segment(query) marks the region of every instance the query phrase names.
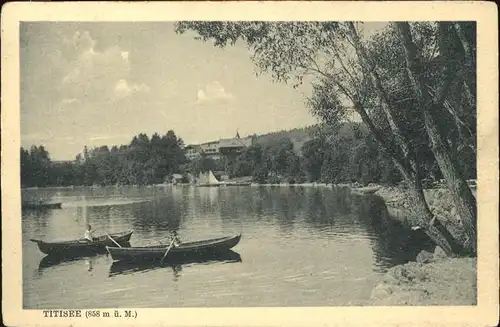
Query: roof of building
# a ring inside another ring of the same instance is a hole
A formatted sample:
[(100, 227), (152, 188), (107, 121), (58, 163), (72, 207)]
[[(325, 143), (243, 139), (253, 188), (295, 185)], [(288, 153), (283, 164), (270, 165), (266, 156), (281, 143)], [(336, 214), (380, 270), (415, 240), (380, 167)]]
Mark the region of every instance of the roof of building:
[(192, 144), (188, 145), (184, 148), (185, 150), (192, 149), (198, 150), (200, 147), (200, 145), (199, 145)]
[(252, 145), (252, 137), (248, 136), (244, 138), (240, 138), (239, 132), (237, 130), (236, 137), (233, 138), (221, 139), (217, 141), (211, 141), (202, 143), (198, 145), (193, 144), (189, 145), (184, 149), (192, 149), (199, 150), (205, 147), (214, 145), (220, 147), (233, 148), (248, 147)]
[(205, 142), (200, 144), (200, 146), (204, 145), (208, 145), (217, 144), (220, 142), (218, 141), (211, 141), (209, 142)]
[(221, 139), (219, 142), (219, 147), (246, 147), (250, 146), (252, 141), (251, 138), (241, 139), (233, 138), (235, 139)]

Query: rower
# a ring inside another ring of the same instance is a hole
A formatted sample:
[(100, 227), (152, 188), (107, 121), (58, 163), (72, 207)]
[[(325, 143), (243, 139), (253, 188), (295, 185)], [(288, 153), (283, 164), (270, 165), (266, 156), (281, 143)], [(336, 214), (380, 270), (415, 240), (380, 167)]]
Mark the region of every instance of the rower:
[(92, 242), (93, 240), (93, 230), (91, 230), (91, 225), (89, 225), (91, 224), (87, 225), (87, 230), (85, 231), (84, 238), (89, 241)]
[(181, 241), (179, 237), (175, 231), (174, 230), (172, 238), (173, 240), (173, 246), (176, 247), (180, 246), (181, 242)]

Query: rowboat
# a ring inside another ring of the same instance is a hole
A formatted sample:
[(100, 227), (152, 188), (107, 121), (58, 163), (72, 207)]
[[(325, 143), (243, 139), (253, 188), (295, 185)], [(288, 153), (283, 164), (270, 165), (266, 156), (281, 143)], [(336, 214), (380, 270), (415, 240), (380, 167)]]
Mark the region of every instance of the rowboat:
[(380, 188), (381, 190), (381, 186), (369, 186), (367, 187), (354, 188), (351, 190), (355, 193), (363, 195), (372, 194), (373, 194), (379, 190)]
[(228, 182), (224, 184), (227, 186), (250, 186), (251, 184), (251, 182)]
[(106, 251), (106, 246), (110, 246), (115, 244), (113, 240), (122, 246), (126, 246), (130, 239), (133, 231), (122, 232), (95, 237), (92, 242), (82, 238), (83, 239), (55, 242), (47, 242), (35, 239), (29, 239), (33, 242), (37, 243), (38, 247), (42, 253), (55, 256), (76, 255), (81, 255), (89, 253), (100, 253)]
[(172, 258), (163, 262), (163, 263), (147, 261), (130, 261), (122, 260), (113, 262), (110, 268), (109, 275), (110, 277), (118, 275), (126, 275), (140, 272), (144, 272), (167, 267), (171, 267), (175, 270), (181, 270), (183, 265), (201, 264), (224, 263), (236, 263), (242, 261), (240, 254), (230, 250), (224, 252), (201, 255), (194, 255), (184, 258)]
[(25, 202), (27, 203), (22, 203), (22, 209), (38, 210), (47, 209), (61, 209), (62, 207), (62, 203), (48, 203), (38, 202), (40, 203), (34, 202)]
[[(176, 260), (185, 259), (191, 256), (198, 256), (224, 252), (229, 250), (238, 244), (241, 238), (241, 234), (234, 236), (230, 236), (206, 240), (182, 243), (177, 246), (171, 247), (165, 260)], [(127, 247), (129, 248), (107, 246), (106, 248), (113, 260), (118, 261), (122, 260), (129, 261), (158, 261), (163, 259), (168, 247), (167, 245), (148, 245), (150, 246), (136, 247)]]

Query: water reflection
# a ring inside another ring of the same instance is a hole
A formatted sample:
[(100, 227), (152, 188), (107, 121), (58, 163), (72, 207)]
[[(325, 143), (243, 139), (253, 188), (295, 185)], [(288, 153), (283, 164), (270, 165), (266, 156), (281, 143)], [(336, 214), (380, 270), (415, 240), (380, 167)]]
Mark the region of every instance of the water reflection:
[(177, 201), (171, 197), (165, 197), (152, 202), (137, 203), (130, 206), (131, 212), (134, 218), (133, 223), (134, 227), (146, 231), (165, 231), (170, 232), (179, 231), (181, 224), (184, 209), (181, 202)]
[(89, 272), (93, 270), (93, 266), (95, 262), (95, 257), (98, 255), (96, 254), (88, 256), (70, 257), (56, 256), (48, 255), (42, 258), (39, 263), (38, 270), (41, 273), (46, 269), (54, 267), (59, 265), (72, 263), (81, 262), (83, 267)]
[(162, 263), (140, 262), (116, 261), (110, 266), (109, 277), (113, 277), (119, 275), (125, 275), (137, 273), (145, 273), (153, 270), (165, 268), (171, 268), (174, 275), (174, 280), (177, 280), (181, 275), (182, 267), (186, 265), (198, 264), (231, 263), (242, 262), (241, 256), (238, 252), (231, 251), (221, 253), (201, 256), (192, 256), (174, 260), (167, 260)]
[[(23, 220), (33, 224), (32, 232), (50, 234), (49, 229), (63, 229), (69, 224), (74, 224), (83, 231), (85, 224), (90, 223), (100, 229), (118, 231), (127, 227), (117, 223), (117, 218), (130, 216), (132, 219), (130, 227), (152, 235), (167, 235), (176, 232), (182, 235), (182, 230), (190, 226), (183, 226), (190, 217), (220, 217), (222, 223), (231, 223), (241, 221), (257, 222), (265, 215), (267, 222), (271, 217), (283, 233), (292, 234), (298, 222), (304, 223), (320, 233), (334, 228), (336, 233), (360, 233), (369, 234), (377, 266), (385, 267), (412, 260), (421, 249), (430, 246), (424, 238), (414, 236), (408, 228), (390, 217), (382, 199), (376, 196), (361, 196), (353, 194), (346, 188), (305, 188), (300, 186), (291, 188), (248, 187), (214, 188), (182, 187), (166, 189), (116, 188), (88, 189), (85, 194), (77, 194), (72, 196), (82, 203), (88, 205), (88, 198), (95, 197), (107, 200), (108, 196), (132, 197), (156, 194), (157, 197), (150, 201), (128, 203), (121, 205), (76, 206), (72, 221), (67, 219), (60, 224), (51, 211), (23, 212)], [(45, 198), (54, 198), (46, 190), (41, 192)], [(66, 195), (62, 191), (58, 190), (59, 197)]]
[(29, 223), (29, 224), (33, 224), (35, 225), (37, 230), (41, 230), (47, 227), (49, 219), (52, 215), (52, 211), (50, 210), (34, 211), (28, 210), (22, 212), (23, 221), (25, 221)]
[(422, 250), (432, 251), (435, 245), (429, 238), (419, 232), (412, 231), (410, 228), (399, 221), (391, 218), (383, 199), (374, 195), (364, 195), (366, 196), (352, 195), (353, 208), (355, 208), (357, 216), (366, 223), (365, 225), (369, 230), (372, 236), (372, 242), (376, 264), (375, 269), (381, 271), (385, 271), (388, 267), (414, 260), (419, 252)]
[(60, 195), (60, 193), (56, 191), (56, 192), (53, 191), (49, 189), (22, 189), (21, 192), (21, 199), (22, 203), (28, 203), (37, 202), (41, 201), (45, 203), (49, 203), (58, 202), (57, 200)]
[[(412, 259), (426, 244), (405, 226), (389, 217), (384, 202), (375, 196), (354, 196), (347, 188), (293, 187), (244, 187), (210, 188), (184, 187), (159, 188), (122, 187), (103, 189), (80, 188), (51, 191), (43, 190), (44, 195), (63, 203), (63, 209), (44, 212), (23, 212), (23, 298), (25, 307), (40, 307), (40, 303), (52, 307), (81, 307), (83, 302), (90, 308), (101, 304), (119, 306), (151, 305), (157, 307), (206, 305), (207, 301), (222, 306), (340, 305), (369, 298), (372, 286), (383, 277), (380, 273), (389, 267)], [(244, 263), (236, 252), (237, 257), (174, 262), (167, 262), (163, 265), (113, 263), (107, 255), (87, 256), (79, 258), (41, 258), (40, 252), (30, 238), (38, 238), (51, 241), (82, 238), (87, 220), (99, 235), (133, 229), (132, 246), (151, 244), (177, 232), (184, 242), (242, 233), (245, 239), (234, 249), (244, 251), (247, 258)], [(110, 288), (109, 292), (102, 295), (102, 303), (95, 303), (97, 297), (85, 285), (92, 285), (93, 289)], [(62, 295), (54, 290), (54, 284), (64, 281), (68, 291)], [(165, 297), (163, 292), (171, 286), (177, 295)], [(221, 265), (226, 262), (242, 262), (241, 265)], [(133, 290), (121, 293), (125, 284)], [(170, 275), (166, 280), (162, 275), (163, 271)], [(150, 285), (146, 291), (143, 287), (144, 283)], [(32, 271), (37, 271), (39, 275), (34, 277)], [(209, 291), (217, 295), (209, 297)]]
[(306, 199), (307, 202), (306, 209), (308, 213), (306, 216), (306, 221), (311, 227), (316, 228), (322, 228), (327, 225), (330, 226), (334, 225), (338, 215), (338, 207), (335, 203), (335, 197), (333, 197), (330, 189), (324, 190), (314, 188), (309, 190)]
[[(172, 196), (163, 197), (150, 202), (135, 203), (130, 205), (134, 227), (157, 234), (161, 232), (167, 235), (173, 232), (179, 232), (183, 229), (182, 224), (186, 217), (193, 216), (203, 217), (208, 216), (219, 216), (222, 221), (232, 222), (243, 219), (257, 222), (263, 216), (272, 217), (284, 234), (292, 234), (299, 218), (312, 228), (320, 232), (334, 228), (336, 233), (359, 233), (370, 239), (376, 263), (373, 269), (381, 269), (412, 260), (424, 248), (432, 247), (433, 244), (414, 236), (408, 227), (390, 218), (383, 200), (375, 195), (362, 196), (351, 193), (348, 188), (305, 188), (300, 186), (292, 188), (245, 187), (237, 188), (206, 188), (186, 187), (173, 189)], [(92, 209), (93, 215), (108, 220), (110, 216), (111, 207), (97, 207)]]
[(89, 259), (85, 259), (87, 260), (85, 261), (88, 267), (88, 269), (87, 269), (90, 273), (93, 269), (93, 265), (94, 259), (92, 258), (87, 258)]
[(288, 190), (280, 189), (277, 193), (272, 193), (270, 197), (268, 198), (271, 203), (273, 212), (277, 213), (275, 216), (280, 226), (282, 231), (290, 231), (294, 228), (294, 224), (298, 216), (302, 214), (303, 210), (303, 199), (304, 197), (303, 190), (295, 188), (292, 188)]

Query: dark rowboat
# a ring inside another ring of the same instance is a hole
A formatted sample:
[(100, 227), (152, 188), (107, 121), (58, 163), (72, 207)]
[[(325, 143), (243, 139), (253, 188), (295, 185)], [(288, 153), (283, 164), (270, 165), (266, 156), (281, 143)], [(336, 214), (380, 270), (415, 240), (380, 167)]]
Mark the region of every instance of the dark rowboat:
[[(101, 253), (106, 251), (106, 246), (116, 245), (107, 235), (94, 237), (94, 241), (91, 242), (85, 239), (56, 242), (47, 242), (35, 239), (31, 239), (31, 241), (37, 243), (40, 251), (46, 254), (55, 256), (82, 255), (93, 253)], [(132, 235), (133, 231), (128, 231), (124, 232), (109, 234), (114, 240), (122, 246), (127, 246)]]
[[(199, 241), (183, 243), (176, 247), (172, 247), (169, 251), (165, 260), (179, 260), (184, 258), (188, 258), (192, 256), (199, 256), (217, 253), (221, 253), (229, 250), (238, 244), (241, 238), (241, 234), (236, 236), (231, 236)], [(122, 260), (129, 261), (161, 261), (166, 252), (168, 245), (151, 245), (149, 246), (124, 248), (108, 246), (106, 247), (113, 260), (118, 261)]]
[(22, 209), (38, 210), (49, 209), (61, 209), (62, 207), (62, 203), (45, 203), (29, 202), (25, 202), (27, 203), (22, 203)]

